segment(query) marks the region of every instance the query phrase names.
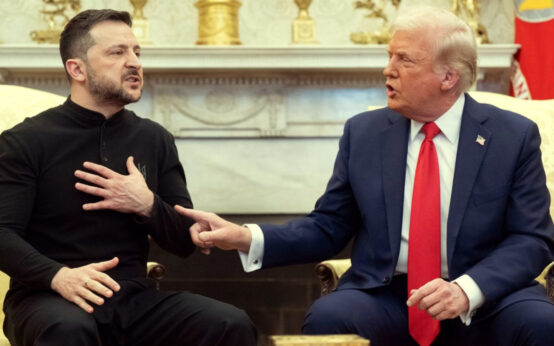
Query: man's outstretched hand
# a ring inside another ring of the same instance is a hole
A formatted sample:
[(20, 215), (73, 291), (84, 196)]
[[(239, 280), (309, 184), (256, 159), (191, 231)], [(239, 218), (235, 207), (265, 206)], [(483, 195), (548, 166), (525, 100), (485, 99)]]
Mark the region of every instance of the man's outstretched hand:
[(216, 247), (225, 250), (230, 250), (234, 249), (248, 253), (249, 251), (252, 239), (251, 232), (247, 227), (237, 225), (224, 219), (213, 213), (184, 208), (180, 206), (175, 206), (175, 211), (196, 221), (189, 229), (193, 243), (199, 247), (204, 254), (209, 254), (212, 247)]

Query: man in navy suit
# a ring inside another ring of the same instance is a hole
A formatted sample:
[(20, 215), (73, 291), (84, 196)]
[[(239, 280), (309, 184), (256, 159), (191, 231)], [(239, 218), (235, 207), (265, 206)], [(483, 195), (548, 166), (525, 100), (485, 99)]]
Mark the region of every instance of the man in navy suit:
[[(536, 124), (519, 115), (477, 102), (465, 93), (476, 80), (476, 45), (471, 29), (462, 21), (448, 11), (423, 8), (399, 16), (393, 27), (394, 33), (388, 49), (390, 60), (384, 71), (388, 98), (388, 108), (359, 114), (346, 122), (332, 176), (325, 192), (309, 215), (284, 225), (235, 225), (213, 214), (176, 207), (178, 211), (198, 221), (190, 230), (193, 240), (207, 254), (211, 247), (239, 250), (246, 270), (326, 259), (338, 253), (353, 237), (352, 266), (340, 280), (337, 290), (315, 302), (308, 312), (303, 329), (306, 334), (354, 333), (370, 338), (372, 345), (416, 345), (409, 331), (408, 307), (416, 307), (441, 323), (439, 335), (418, 344), (473, 345), (545, 345), (551, 343), (554, 329), (554, 304), (546, 297), (545, 289), (533, 280), (552, 259), (554, 228), (549, 211), (550, 199), (539, 148), (540, 138)], [(440, 131), (432, 141), (436, 148), (440, 181), (440, 242), (440, 274), (408, 293), (407, 282), (411, 208), (419, 149), (425, 137), (421, 130), (424, 124), (433, 122)]]

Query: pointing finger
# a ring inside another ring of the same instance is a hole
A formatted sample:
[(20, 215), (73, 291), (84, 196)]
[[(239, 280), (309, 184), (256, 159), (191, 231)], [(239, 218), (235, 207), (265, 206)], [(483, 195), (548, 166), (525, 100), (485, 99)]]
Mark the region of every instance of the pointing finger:
[(198, 221), (202, 221), (208, 219), (208, 217), (209, 213), (198, 210), (194, 210), (192, 209), (182, 207), (182, 206), (177, 205), (173, 208), (180, 214), (188, 217), (193, 219), (198, 222)]

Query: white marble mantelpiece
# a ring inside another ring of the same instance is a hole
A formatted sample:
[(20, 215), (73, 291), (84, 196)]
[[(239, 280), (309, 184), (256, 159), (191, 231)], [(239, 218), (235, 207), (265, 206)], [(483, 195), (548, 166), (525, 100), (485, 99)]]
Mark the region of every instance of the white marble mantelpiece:
[[(224, 70), (368, 70), (382, 70), (386, 65), (388, 58), (385, 47), (380, 45), (364, 45), (362, 46), (292, 46), (273, 47), (231, 46), (220, 47), (194, 46), (143, 46), (141, 60), (147, 72), (173, 71)], [(62, 71), (57, 45), (0, 45), (0, 71)], [(519, 46), (515, 44), (495, 44), (493, 45), (482, 45), (478, 47), (479, 65), (481, 70), (510, 68), (513, 55)]]
[[(203, 47), (197, 46), (144, 46), (141, 58), (145, 71), (146, 84), (142, 100), (128, 107), (160, 123), (176, 136), (181, 160), (185, 169), (190, 191), (196, 207), (222, 213), (304, 213), (310, 211), (316, 199), (323, 191), (331, 173), (339, 137), (346, 119), (366, 109), (368, 105), (384, 105), (386, 101), (382, 71), (389, 59), (384, 46), (362, 46)], [(0, 82), (27, 86), (62, 94), (69, 92), (56, 45), (0, 45)], [(499, 91), (504, 90), (514, 54), (519, 46), (511, 44), (479, 46), (480, 89)]]

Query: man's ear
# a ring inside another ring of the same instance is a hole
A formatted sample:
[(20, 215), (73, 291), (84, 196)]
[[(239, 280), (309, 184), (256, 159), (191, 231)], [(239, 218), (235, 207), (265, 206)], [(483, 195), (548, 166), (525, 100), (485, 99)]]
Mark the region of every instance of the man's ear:
[(452, 90), (457, 84), (459, 80), (460, 76), (458, 72), (448, 69), (443, 73), (441, 83), (441, 90), (446, 91)]
[(76, 59), (68, 59), (65, 64), (66, 70), (72, 80), (79, 81), (77, 82), (82, 82), (86, 80), (86, 67), (83, 61), (79, 58), (74, 58)]

